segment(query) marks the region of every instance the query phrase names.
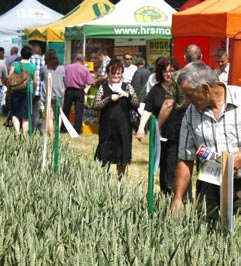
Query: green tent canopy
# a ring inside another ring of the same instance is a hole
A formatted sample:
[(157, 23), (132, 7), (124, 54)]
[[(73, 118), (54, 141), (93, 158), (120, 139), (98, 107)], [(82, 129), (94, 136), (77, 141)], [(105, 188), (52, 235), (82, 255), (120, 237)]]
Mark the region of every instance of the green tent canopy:
[(144, 39), (155, 39), (159, 38), (164, 39), (171, 39), (172, 35), (171, 34), (172, 14), (177, 12), (163, 0), (122, 0), (116, 4), (114, 11), (101, 18), (79, 25), (66, 26), (65, 31), (65, 40), (84, 40), (89, 38), (124, 39), (131, 39), (135, 38)]

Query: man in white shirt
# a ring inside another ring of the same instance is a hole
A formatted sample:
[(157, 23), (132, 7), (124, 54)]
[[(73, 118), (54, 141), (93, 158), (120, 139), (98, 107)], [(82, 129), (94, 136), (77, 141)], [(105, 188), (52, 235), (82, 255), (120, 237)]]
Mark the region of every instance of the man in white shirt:
[(124, 82), (131, 83), (133, 76), (137, 69), (137, 66), (131, 63), (132, 61), (132, 57), (129, 53), (125, 53), (123, 56), (124, 61), (123, 68), (124, 66), (124, 71), (122, 75), (122, 81)]
[(220, 81), (227, 85), (228, 81), (229, 71), (230, 66), (229, 61), (226, 50), (222, 49), (218, 49), (215, 54), (216, 61), (218, 65), (218, 68), (215, 69), (214, 72), (217, 77), (218, 77), (219, 81)]

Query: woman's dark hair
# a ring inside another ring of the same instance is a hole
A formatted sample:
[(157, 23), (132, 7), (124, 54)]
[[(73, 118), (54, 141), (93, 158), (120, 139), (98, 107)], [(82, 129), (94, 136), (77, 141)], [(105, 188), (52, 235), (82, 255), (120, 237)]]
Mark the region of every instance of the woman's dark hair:
[(58, 56), (55, 50), (54, 49), (50, 49), (46, 52), (45, 57), (45, 64), (46, 64), (48, 69), (52, 69), (55, 70), (58, 66), (59, 65), (61, 64), (59, 60)]
[(122, 73), (124, 72), (124, 68), (120, 60), (118, 59), (112, 59), (109, 63), (106, 68), (108, 74), (111, 69), (111, 73), (114, 74), (120, 69), (121, 69)]
[(171, 57), (166, 58), (164, 57), (159, 57), (157, 61), (156, 62), (155, 70), (156, 76), (156, 80), (159, 82), (163, 82), (164, 80), (163, 76), (163, 72), (165, 72), (167, 67), (170, 65), (173, 69), (175, 71), (179, 69), (179, 64), (177, 60), (175, 58)]
[(22, 59), (29, 59), (32, 55), (32, 51), (31, 47), (27, 46), (25, 46), (21, 49), (21, 53), (20, 51)]

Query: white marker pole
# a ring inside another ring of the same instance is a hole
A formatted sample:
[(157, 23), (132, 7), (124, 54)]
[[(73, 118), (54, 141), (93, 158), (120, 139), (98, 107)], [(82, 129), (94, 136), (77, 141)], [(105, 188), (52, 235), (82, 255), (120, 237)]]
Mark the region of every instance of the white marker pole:
[(43, 156), (42, 161), (42, 165), (41, 169), (43, 173), (44, 170), (45, 164), (46, 163), (47, 147), (47, 146), (48, 128), (50, 116), (51, 101), (52, 93), (52, 76), (50, 72), (48, 75), (47, 87), (46, 98), (46, 118), (45, 122), (44, 139)]

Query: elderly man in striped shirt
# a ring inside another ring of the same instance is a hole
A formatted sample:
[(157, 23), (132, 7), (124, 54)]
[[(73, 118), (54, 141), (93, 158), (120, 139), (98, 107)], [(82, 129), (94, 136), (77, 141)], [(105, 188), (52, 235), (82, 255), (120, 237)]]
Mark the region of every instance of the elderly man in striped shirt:
[[(192, 174), (194, 162), (196, 159), (196, 152), (199, 146), (203, 144), (213, 151), (221, 155), (223, 150), (234, 154), (234, 170), (235, 174), (234, 179), (234, 211), (241, 207), (241, 178), (236, 177), (236, 172), (241, 166), (241, 151), (238, 150), (241, 146), (241, 88), (236, 86), (230, 86), (218, 81), (211, 68), (200, 61), (187, 64), (181, 72), (177, 81), (180, 85), (186, 97), (186, 101), (190, 104), (183, 118), (180, 135), (177, 170), (176, 173), (175, 192), (171, 207), (172, 210), (183, 207), (183, 197), (190, 181)], [(216, 185), (198, 180), (197, 185), (197, 191), (201, 201), (206, 197), (206, 202), (207, 210), (212, 212), (211, 218), (217, 218), (220, 195), (220, 187)]]

